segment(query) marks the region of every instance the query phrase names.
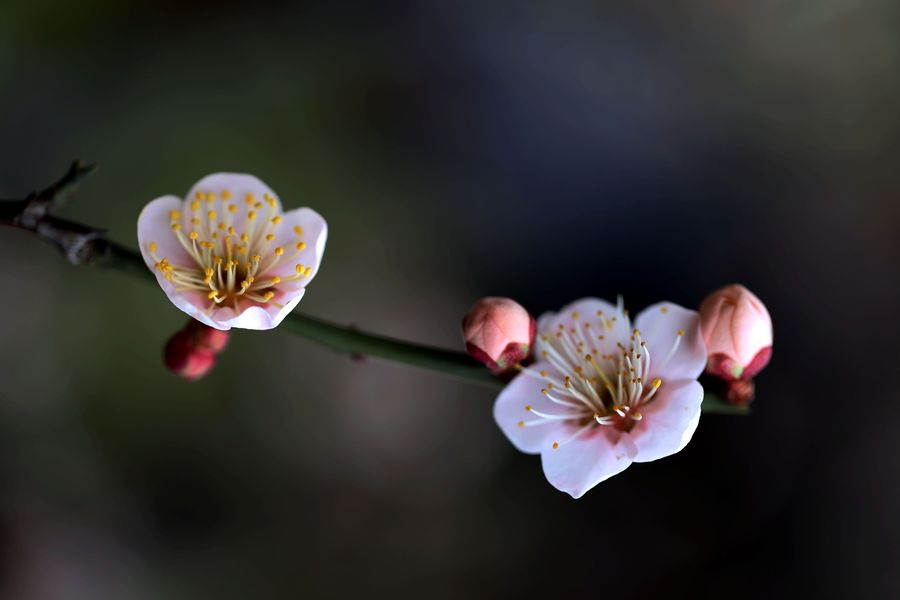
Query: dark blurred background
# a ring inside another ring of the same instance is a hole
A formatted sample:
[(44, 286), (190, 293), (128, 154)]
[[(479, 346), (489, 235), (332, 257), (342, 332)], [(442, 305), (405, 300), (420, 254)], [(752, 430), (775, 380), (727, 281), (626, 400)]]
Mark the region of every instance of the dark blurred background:
[(297, 310), (413, 340), (459, 349), (458, 320), (480, 295), (511, 295), (537, 314), (583, 296), (624, 297), (632, 312), (663, 298), (694, 307), (715, 286), (741, 281), (765, 300), (776, 324), (774, 361), (759, 379), (752, 417), (705, 416), (688, 449), (664, 461), (635, 466), (575, 501), (545, 483), (538, 458), (518, 454), (492, 422), (492, 391), (437, 374), (377, 361), (353, 362), (285, 332), (238, 332), (210, 378), (187, 385), (163, 369), (160, 347), (186, 320), (156, 287), (114, 273), (71, 267), (52, 249), (16, 230), (0, 230), (0, 337), (0, 590), (8, 598), (566, 597), (900, 597), (900, 418), (897, 339), (900, 320), (900, 4), (887, 0), (493, 3), (489, 2), (325, 3), (282, 4), (3, 0), (0, 11), (0, 197), (20, 197), (55, 180), (76, 156), (101, 163), (64, 215), (110, 229), (113, 239), (134, 246), (136, 215), (148, 200), (167, 193), (183, 194), (200, 176), (223, 169), (256, 173), (291, 206), (313, 206), (329, 220), (330, 236), (323, 267)]

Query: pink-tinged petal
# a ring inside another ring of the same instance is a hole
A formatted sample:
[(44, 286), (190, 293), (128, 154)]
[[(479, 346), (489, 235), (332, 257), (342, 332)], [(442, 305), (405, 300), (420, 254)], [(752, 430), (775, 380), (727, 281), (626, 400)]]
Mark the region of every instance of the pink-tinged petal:
[(205, 324), (218, 329), (226, 329), (204, 312), (209, 302), (205, 295), (199, 292), (176, 292), (174, 283), (165, 279), (163, 272), (154, 267), (156, 260), (151, 256), (150, 247), (151, 242), (156, 244), (156, 258), (167, 258), (171, 264), (182, 266), (191, 266), (195, 264), (194, 259), (184, 250), (171, 229), (170, 211), (181, 209), (181, 200), (174, 196), (164, 196), (150, 202), (142, 211), (138, 220), (138, 242), (144, 261), (154, 274), (165, 294), (176, 307)]
[(255, 330), (267, 330), (276, 327), (297, 305), (305, 293), (304, 289), (277, 296), (273, 299), (284, 306), (280, 308), (270, 303), (246, 307), (239, 315), (235, 316), (233, 311), (216, 317), (225, 319), (224, 323), (230, 327)]
[[(493, 412), (495, 420), (500, 428), (510, 441), (519, 451), (530, 454), (536, 454), (546, 445), (549, 438), (559, 437), (563, 421), (550, 421), (534, 425), (522, 425), (527, 422), (540, 420), (527, 410), (526, 405), (544, 414), (566, 414), (570, 410), (551, 401), (540, 392), (543, 387), (542, 381), (528, 374), (521, 373), (512, 380), (500, 394), (495, 402)], [(535, 371), (548, 370), (555, 376), (559, 376), (549, 364), (540, 362), (532, 366)]]
[(194, 260), (179, 242), (171, 228), (170, 211), (181, 211), (182, 205), (181, 199), (171, 195), (167, 195), (156, 199), (147, 204), (139, 215), (137, 230), (138, 243), (143, 258), (148, 267), (161, 278), (161, 272), (153, 267), (157, 261), (152, 258), (149, 248), (151, 242), (156, 244), (157, 248), (155, 254), (159, 259), (167, 258), (171, 264), (186, 266), (195, 264)]
[(639, 408), (643, 418), (628, 432), (638, 450), (634, 462), (648, 462), (674, 454), (684, 448), (690, 440), (699, 422), (704, 388), (696, 381), (683, 380), (663, 383), (658, 392), (650, 402)]
[(702, 373), (706, 365), (707, 353), (701, 333), (698, 312), (667, 302), (661, 302), (648, 307), (638, 315), (635, 324), (651, 353), (650, 376), (661, 378), (664, 382), (668, 380), (695, 379)]
[(161, 283), (166, 294), (170, 301), (178, 308), (190, 316), (204, 324), (219, 330), (228, 330), (230, 327), (217, 321), (214, 314), (207, 314), (206, 310), (210, 302), (205, 294), (195, 291), (179, 292), (175, 292), (173, 284), (163, 279)]
[[(240, 233), (246, 229), (246, 216), (249, 210), (256, 210), (260, 220), (268, 214), (270, 207), (265, 200), (266, 195), (273, 198), (275, 210), (280, 213), (282, 209), (280, 200), (273, 190), (255, 176), (247, 174), (229, 173), (216, 173), (204, 177), (191, 188), (184, 200), (184, 209), (182, 217), (183, 225), (188, 232), (193, 228), (190, 221), (193, 215), (190, 205), (194, 200), (201, 200), (200, 218), (204, 219), (209, 209), (216, 210), (220, 220), (225, 218), (228, 205), (233, 204), (238, 208), (231, 216), (231, 223)], [(247, 203), (248, 194), (255, 203), (262, 203), (262, 208), (257, 208)], [(213, 193), (214, 202), (210, 205), (205, 199), (208, 193)], [(223, 198), (226, 192), (229, 199)]]
[[(577, 499), (596, 485), (626, 469), (631, 463), (636, 451), (632, 442), (627, 434), (608, 426), (596, 426), (572, 439), (568, 439), (578, 431), (578, 425), (569, 425), (554, 433), (558, 436), (542, 448), (541, 455), (544, 473), (547, 479), (553, 486)], [(554, 441), (558, 444), (558, 448), (553, 448)]]
[[(595, 298), (585, 298), (569, 304), (556, 313), (549, 312), (542, 314), (538, 321), (535, 351), (537, 356), (546, 349), (541, 337), (545, 335), (556, 335), (560, 325), (568, 329), (575, 327), (582, 330), (587, 350), (597, 350), (598, 355), (616, 352), (616, 342), (624, 343), (631, 334), (629, 318), (618, 307), (604, 300)], [(590, 329), (583, 330), (585, 323), (590, 323)]]
[[(279, 246), (285, 249), (285, 254), (276, 266), (267, 271), (266, 276), (276, 275), (283, 278), (294, 275), (297, 263), (312, 268), (309, 275), (304, 278), (282, 284), (283, 289), (298, 289), (304, 287), (313, 279), (317, 272), (321, 263), (327, 239), (327, 225), (323, 217), (313, 210), (305, 207), (289, 211), (283, 215), (282, 221), (276, 229), (276, 239), (271, 247)], [(297, 244), (302, 241), (306, 246), (297, 255)], [(295, 231), (298, 226), (302, 232), (298, 237)]]

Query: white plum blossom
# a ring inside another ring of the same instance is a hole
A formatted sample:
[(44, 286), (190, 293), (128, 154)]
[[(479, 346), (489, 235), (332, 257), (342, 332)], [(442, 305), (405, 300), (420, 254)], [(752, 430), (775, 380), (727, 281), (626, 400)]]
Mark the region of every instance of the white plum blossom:
[(283, 212), (280, 200), (269, 187), (252, 175), (219, 173), (207, 176), (194, 185), (184, 200), (172, 195), (154, 199), (142, 211), (138, 220), (138, 239), (142, 256), (168, 297), (176, 307), (208, 326), (222, 330), (237, 328), (264, 330), (276, 327), (304, 296), (305, 288), (319, 270), (327, 236), (327, 224), (313, 209), (303, 208)]
[(534, 364), (523, 368), (497, 398), (494, 408), (495, 421), (516, 448), (524, 453), (541, 455), (545, 476), (553, 486), (577, 498), (602, 481), (625, 470), (632, 462), (648, 462), (679, 452), (690, 440), (699, 422), (703, 390), (697, 379), (705, 367), (707, 355), (696, 312), (667, 302), (652, 305), (637, 316), (633, 325), (620, 299), (617, 306), (602, 300), (590, 298), (571, 303), (558, 313), (548, 313), (539, 318)]

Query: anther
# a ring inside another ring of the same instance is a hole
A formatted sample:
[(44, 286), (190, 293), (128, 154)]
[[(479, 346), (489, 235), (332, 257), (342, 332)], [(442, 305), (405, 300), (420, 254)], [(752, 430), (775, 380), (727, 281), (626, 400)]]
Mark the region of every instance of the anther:
[(280, 216), (276, 216), (271, 219), (272, 224), (277, 225), (281, 223), (282, 221), (282, 217)]
[(282, 256), (284, 252), (284, 249), (281, 247), (276, 247), (274, 250), (274, 254), (277, 256)]
[(303, 234), (303, 229), (301, 226), (297, 225), (298, 226), (294, 226), (293, 231), (297, 236), (302, 236)]

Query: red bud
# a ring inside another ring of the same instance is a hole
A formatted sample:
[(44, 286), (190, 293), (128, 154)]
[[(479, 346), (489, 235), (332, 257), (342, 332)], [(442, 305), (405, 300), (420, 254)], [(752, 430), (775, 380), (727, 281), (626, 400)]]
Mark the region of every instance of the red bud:
[(226, 347), (229, 337), (229, 332), (213, 329), (195, 320), (191, 319), (185, 327), (174, 334), (168, 341), (164, 350), (164, 361), (168, 369), (177, 375), (189, 381), (196, 380), (203, 377), (214, 367), (216, 360), (216, 355)]

